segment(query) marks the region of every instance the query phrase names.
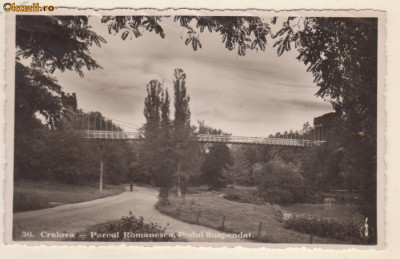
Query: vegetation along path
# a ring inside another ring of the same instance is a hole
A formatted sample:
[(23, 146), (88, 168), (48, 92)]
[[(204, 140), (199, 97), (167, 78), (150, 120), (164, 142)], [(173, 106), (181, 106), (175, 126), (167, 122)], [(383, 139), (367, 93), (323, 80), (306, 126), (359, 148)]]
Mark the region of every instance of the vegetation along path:
[[(248, 241), (232, 237), (229, 237), (222, 240), (224, 233), (205, 227), (186, 223), (172, 218), (157, 211), (153, 206), (157, 201), (158, 191), (143, 187), (134, 187), (133, 192), (127, 191), (119, 195), (81, 203), (63, 205), (53, 208), (33, 211), (14, 213), (14, 240), (41, 240), (46, 239), (51, 240), (64, 239), (61, 237), (53, 237), (57, 233), (75, 233), (83, 231), (94, 225), (105, 222), (117, 220), (124, 216), (127, 216), (131, 210), (134, 216), (142, 216), (145, 222), (149, 222), (158, 223), (163, 226), (167, 226), (166, 232), (186, 233), (191, 235), (181, 236), (189, 241), (206, 241), (241, 242)], [(31, 231), (34, 237), (24, 237), (20, 235), (23, 230), (25, 234)]]
[(158, 205), (157, 209), (166, 214), (174, 217), (186, 222), (190, 222), (216, 229), (220, 229), (223, 225), (224, 230), (233, 233), (251, 233), (254, 239), (259, 242), (276, 243), (320, 243), (324, 244), (339, 243), (346, 243), (346, 242), (329, 238), (316, 236), (311, 237), (309, 234), (302, 233), (292, 230), (284, 228), (283, 223), (280, 222), (279, 207), (268, 204), (259, 205), (228, 200), (222, 197), (224, 196), (216, 192), (202, 192), (204, 193), (186, 195), (186, 202), (183, 203), (180, 198), (170, 198), (170, 205)]

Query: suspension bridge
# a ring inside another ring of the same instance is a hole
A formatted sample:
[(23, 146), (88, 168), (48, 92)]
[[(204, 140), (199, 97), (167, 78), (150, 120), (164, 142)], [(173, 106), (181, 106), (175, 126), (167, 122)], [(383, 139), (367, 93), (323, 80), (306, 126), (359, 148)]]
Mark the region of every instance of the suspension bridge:
[[(307, 140), (301, 139), (279, 138), (251, 137), (224, 135), (198, 134), (195, 139), (197, 142), (212, 143), (240, 144), (262, 145), (285, 146), (310, 146), (322, 144), (327, 141), (319, 140)], [(86, 130), (81, 132), (82, 136), (87, 139), (119, 140), (140, 141), (144, 139), (139, 132), (110, 131), (90, 130)]]
[[(79, 131), (85, 139), (115, 140), (134, 141), (140, 141), (145, 140), (139, 130), (139, 126), (137, 125), (120, 121), (103, 116), (100, 116), (96, 113), (88, 113), (78, 112), (76, 115), (76, 120), (79, 124)], [(205, 143), (214, 143), (237, 144), (259, 145), (282, 146), (296, 146), (303, 147), (319, 145), (326, 142), (325, 137), (325, 129), (321, 126), (315, 126), (313, 132), (312, 139), (299, 139), (294, 137), (286, 138), (254, 137), (237, 136), (227, 135), (199, 134), (194, 138), (194, 141)], [(131, 131), (124, 132), (122, 128), (127, 128)]]

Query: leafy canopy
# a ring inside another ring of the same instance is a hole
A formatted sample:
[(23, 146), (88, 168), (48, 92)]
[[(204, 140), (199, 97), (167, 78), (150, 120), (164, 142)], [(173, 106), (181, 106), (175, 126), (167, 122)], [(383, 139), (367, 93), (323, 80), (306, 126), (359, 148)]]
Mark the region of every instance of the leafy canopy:
[[(202, 47), (200, 39), (200, 35), (206, 28), (210, 33), (215, 32), (220, 34), (222, 38), (222, 42), (228, 50), (232, 51), (237, 48), (238, 54), (243, 57), (246, 53), (246, 50), (265, 50), (267, 42), (267, 37), (271, 32), (270, 26), (259, 17), (241, 16), (232, 17), (226, 16), (175, 16), (173, 20), (186, 30), (187, 36), (185, 40), (185, 45), (191, 46), (195, 51)], [(132, 40), (132, 35), (136, 38), (142, 36), (142, 31), (145, 30), (151, 32), (153, 31), (162, 38), (166, 36), (161, 25), (162, 20), (166, 16), (108, 16), (102, 18), (102, 22), (107, 24), (109, 33), (117, 34), (122, 31), (121, 36), (123, 40), (127, 39), (130, 34)]]
[(35, 68), (41, 68), (51, 73), (58, 69), (62, 71), (69, 70), (73, 70), (83, 77), (83, 69), (85, 66), (88, 70), (102, 68), (90, 55), (89, 48), (94, 44), (100, 47), (102, 43), (106, 43), (105, 39), (95, 33), (88, 24), (88, 16), (43, 16), (24, 15), (16, 17), (16, 35), (17, 57), (31, 59), (31, 66)]

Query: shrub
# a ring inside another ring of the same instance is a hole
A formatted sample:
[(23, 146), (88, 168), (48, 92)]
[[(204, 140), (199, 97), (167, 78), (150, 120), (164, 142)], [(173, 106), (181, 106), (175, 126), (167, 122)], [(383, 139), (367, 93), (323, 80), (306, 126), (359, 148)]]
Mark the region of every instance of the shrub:
[(226, 199), (230, 200), (244, 203), (259, 204), (264, 204), (264, 200), (256, 195), (255, 193), (242, 191), (230, 190), (223, 196)]
[(303, 177), (294, 169), (281, 161), (271, 161), (263, 165), (258, 176), (258, 195), (266, 201), (273, 203), (284, 203), (303, 202), (305, 194)]
[(305, 194), (304, 202), (307, 203), (323, 203), (324, 195), (324, 193), (319, 191), (308, 190)]
[(294, 203), (295, 201), (295, 199), (293, 193), (289, 190), (273, 188), (269, 188), (271, 189), (264, 190), (261, 194), (258, 194), (265, 200), (271, 203), (280, 203), (278, 204), (287, 203)]
[(284, 214), (283, 213), (278, 205), (272, 205), (274, 214), (280, 223), (283, 223), (284, 218)]
[[(347, 221), (342, 220), (308, 215), (291, 215), (291, 216), (283, 218), (283, 223), (285, 228), (292, 229), (300, 232), (318, 236), (332, 238), (347, 241), (358, 242), (362, 243), (366, 241), (362, 234), (363, 222)], [(375, 231), (372, 229), (370, 229), (370, 238), (375, 235)]]
[[(185, 241), (177, 237), (177, 233), (165, 233), (166, 227), (163, 227), (157, 223), (144, 223), (143, 217), (136, 217), (130, 212), (129, 217), (123, 217), (118, 221), (114, 223), (103, 224), (99, 226), (95, 226), (91, 228), (93, 230), (89, 230), (84, 233), (79, 233), (75, 235), (74, 241), (136, 241), (153, 242), (160, 241), (158, 242), (173, 241)], [(97, 235), (93, 236), (90, 234), (94, 231)], [(128, 232), (129, 236), (127, 234)]]
[(43, 196), (37, 193), (31, 193), (18, 191), (14, 192), (13, 205), (13, 211), (15, 212), (19, 212), (33, 210), (42, 209), (47, 208), (52, 206), (46, 201), (46, 200)]

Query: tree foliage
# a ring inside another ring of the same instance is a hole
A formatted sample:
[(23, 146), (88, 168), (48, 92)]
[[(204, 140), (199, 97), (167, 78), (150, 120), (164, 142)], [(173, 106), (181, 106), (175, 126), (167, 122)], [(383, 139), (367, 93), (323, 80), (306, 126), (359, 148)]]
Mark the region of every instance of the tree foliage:
[(159, 81), (155, 80), (151, 80), (146, 87), (147, 95), (144, 102), (145, 102), (144, 115), (146, 119), (145, 130), (145, 139), (150, 140), (157, 139), (158, 135), (160, 132), (160, 126), (162, 99), (161, 95), (162, 95), (163, 90)]
[(124, 40), (128, 38), (129, 35), (131, 40), (133, 35), (136, 39), (142, 35), (141, 29), (159, 34), (161, 38), (165, 37), (164, 31), (160, 24), (162, 20), (162, 16), (104, 16), (101, 20), (102, 23), (106, 23), (110, 34), (114, 33), (114, 35), (122, 32), (120, 37)]
[[(242, 17), (238, 16), (234, 17), (224, 16), (175, 16), (174, 21), (178, 23), (187, 30), (187, 37), (185, 41), (186, 46), (190, 44), (195, 51), (202, 46), (198, 35), (203, 32), (206, 27), (210, 33), (215, 32), (220, 34), (225, 48), (231, 51), (237, 48), (238, 54), (243, 57), (246, 53), (246, 50), (265, 50), (267, 42), (267, 37), (271, 32), (270, 28), (267, 23), (263, 22), (261, 18), (257, 17)], [(192, 28), (195, 26), (196, 29)], [(192, 25), (192, 20), (194, 24)]]
[(192, 166), (192, 158), (191, 154), (195, 147), (191, 141), (193, 136), (190, 121), (191, 112), (189, 106), (190, 98), (187, 93), (186, 82), (186, 74), (182, 69), (178, 68), (174, 70), (174, 106), (175, 108), (173, 124), (173, 136), (175, 148), (177, 170), (176, 174), (177, 180), (178, 195), (184, 196), (185, 194), (187, 178)]
[[(80, 116), (77, 116), (65, 121), (62, 129), (51, 130), (43, 125), (38, 119), (32, 120), (36, 124), (31, 124), (33, 128), (26, 128), (16, 127), (15, 135), (14, 164), (14, 179), (52, 180), (67, 184), (73, 184), (86, 185), (96, 183), (99, 178), (100, 162), (103, 158), (104, 166), (104, 182), (110, 184), (119, 184), (123, 182), (127, 179), (129, 166), (135, 156), (131, 154), (136, 152), (135, 147), (128, 143), (120, 142), (107, 142), (84, 140), (80, 134), (74, 131), (81, 129)], [(83, 113), (81, 110), (77, 110), (79, 115), (84, 115), (87, 119), (92, 113), (98, 116), (97, 121), (107, 120), (98, 112)], [(100, 130), (100, 123), (96, 123), (91, 130)]]
[[(343, 156), (347, 164), (347, 169), (356, 171), (359, 179), (364, 201), (364, 214), (368, 215), (372, 226), (376, 225), (376, 177), (377, 113), (377, 26), (378, 22), (376, 18), (309, 18), (303, 19), (302, 23), (300, 19), (290, 18), (283, 25), (281, 30), (275, 35), (278, 40), (275, 44), (278, 48), (278, 55), (290, 50), (290, 45), (294, 44), (299, 53), (297, 59), (303, 62), (314, 76), (314, 80), (320, 88), (316, 95), (329, 100), (340, 115), (344, 123), (345, 134), (342, 138), (345, 150)], [(295, 32), (296, 23), (302, 24), (301, 28)], [(354, 171), (351, 175), (355, 176)]]
[[(328, 98), (336, 108), (350, 116), (375, 115), (376, 105), (377, 63), (377, 18), (296, 18), (292, 17), (282, 24), (282, 28), (274, 36), (277, 40), (274, 45), (278, 47), (278, 55), (282, 55), (286, 51), (290, 51), (290, 46), (294, 44), (299, 53), (297, 59), (305, 64), (308, 70), (313, 73), (315, 81), (320, 88), (316, 95), (324, 98)], [(295, 30), (296, 26), (303, 19), (301, 29)], [(372, 135), (373, 131), (368, 133)]]
[(232, 134), (225, 133), (220, 129), (216, 129), (205, 124), (204, 121), (199, 121), (198, 135), (199, 134), (203, 134), (220, 135), (230, 135)]
[[(184, 43), (189, 46), (195, 51), (203, 47), (200, 39), (200, 35), (206, 28), (210, 33), (215, 32), (220, 34), (224, 45), (230, 51), (237, 49), (239, 56), (244, 56), (247, 50), (258, 50), (265, 51), (267, 43), (267, 36), (271, 34), (271, 30), (268, 24), (264, 22), (261, 18), (252, 16), (175, 16), (173, 20), (186, 30), (187, 36)], [(166, 36), (161, 25), (162, 20), (167, 17), (153, 16), (108, 16), (103, 18), (102, 22), (108, 24), (108, 32), (116, 34), (122, 31), (121, 37), (124, 41), (130, 34), (137, 38), (142, 35), (141, 29), (158, 34), (163, 38)]]
[[(17, 48), (15, 70), (16, 74), (15, 89), (15, 177), (39, 179), (43, 178), (52, 179), (68, 182), (73, 182), (78, 178), (70, 178), (74, 174), (81, 174), (77, 171), (84, 171), (88, 163), (83, 163), (87, 157), (81, 149), (82, 145), (78, 145), (77, 137), (72, 134), (68, 137), (65, 132), (52, 132), (42, 126), (43, 122), (52, 130), (61, 130), (68, 113), (63, 102), (65, 94), (55, 78), (49, 74), (58, 69), (62, 71), (73, 70), (83, 76), (82, 68), (95, 69), (101, 67), (89, 56), (89, 47), (95, 44), (99, 46), (106, 41), (90, 29), (87, 16), (28, 16), (18, 15), (16, 19), (16, 44)], [(30, 61), (30, 66), (23, 65), (22, 59)], [(64, 159), (71, 164), (66, 164), (63, 160)], [(67, 142), (72, 146), (66, 147)], [(78, 177), (81, 181), (83, 177)]]
[(147, 86), (147, 95), (145, 99), (145, 103), (144, 114), (146, 118), (146, 123), (144, 127), (144, 142), (142, 146), (142, 150), (141, 161), (151, 177), (154, 184), (160, 187), (160, 196), (164, 201), (168, 201), (169, 191), (173, 183), (172, 175), (175, 171), (176, 166), (175, 161), (172, 125), (169, 117), (170, 113), (170, 101), (169, 94), (167, 89), (163, 89), (160, 82), (156, 80), (151, 80)]
[(246, 146), (236, 146), (238, 147), (233, 146), (230, 150), (231, 155), (233, 164), (229, 166), (228, 170), (226, 170), (227, 176), (227, 180), (234, 185), (238, 184), (243, 185), (250, 185), (254, 184), (254, 179), (252, 173), (252, 164), (249, 159), (247, 155), (248, 155)]
[(278, 161), (271, 161), (267, 163), (262, 165), (261, 172), (257, 175), (258, 189), (259, 194), (266, 200), (270, 202), (285, 203), (300, 202), (302, 201), (304, 181), (303, 177), (299, 173), (299, 172), (285, 163), (281, 161), (277, 160)]
[(32, 68), (40, 68), (52, 73), (57, 69), (62, 71), (69, 70), (73, 70), (83, 77), (83, 69), (85, 66), (88, 70), (100, 68), (100, 65), (90, 56), (89, 47), (94, 44), (100, 47), (102, 43), (106, 43), (105, 39), (95, 33), (88, 24), (88, 16), (50, 16), (18, 15), (16, 18), (16, 35), (17, 57), (26, 59), (30, 57)]
[(61, 97), (62, 93), (61, 86), (57, 84), (57, 82), (55, 78), (45, 74), (40, 69), (32, 69), (23, 65), (19, 62), (16, 62), (15, 73), (16, 71), (15, 92), (15, 108), (16, 128), (19, 133), (24, 128), (30, 128), (31, 124), (36, 122), (36, 115), (39, 114), (44, 117), (47, 124), (52, 128), (61, 128), (61, 120), (64, 111)]
[(189, 106), (190, 98), (187, 94), (186, 83), (186, 75), (182, 69), (175, 69), (174, 74), (175, 79), (174, 82), (174, 100), (175, 114), (173, 123), (174, 127), (175, 138), (177, 142), (187, 141), (190, 136), (191, 130), (190, 119), (190, 115), (191, 115)]
[(225, 177), (223, 173), (223, 169), (228, 170), (229, 166), (233, 164), (233, 162), (228, 146), (225, 144), (213, 144), (210, 149), (208, 154), (206, 156), (201, 168), (202, 174), (202, 178), (204, 182), (214, 188), (219, 188), (224, 186), (225, 182)]
[[(100, 65), (90, 56), (89, 47), (93, 45), (101, 46), (101, 44), (106, 42), (103, 38), (92, 31), (89, 25), (87, 16), (42, 16), (20, 15), (16, 17), (16, 95), (15, 103), (16, 105), (16, 120), (21, 120), (16, 124), (16, 128), (21, 127), (29, 127), (29, 121), (32, 121), (38, 113), (45, 118), (45, 123), (53, 129), (61, 127), (61, 119), (65, 114), (65, 110), (61, 98), (64, 93), (61, 86), (57, 84), (57, 80), (49, 74), (54, 72), (57, 68), (61, 71), (69, 70), (73, 70), (83, 77), (83, 69), (85, 66), (88, 70), (100, 68)], [(28, 60), (31, 66), (24, 66), (22, 60)]]

